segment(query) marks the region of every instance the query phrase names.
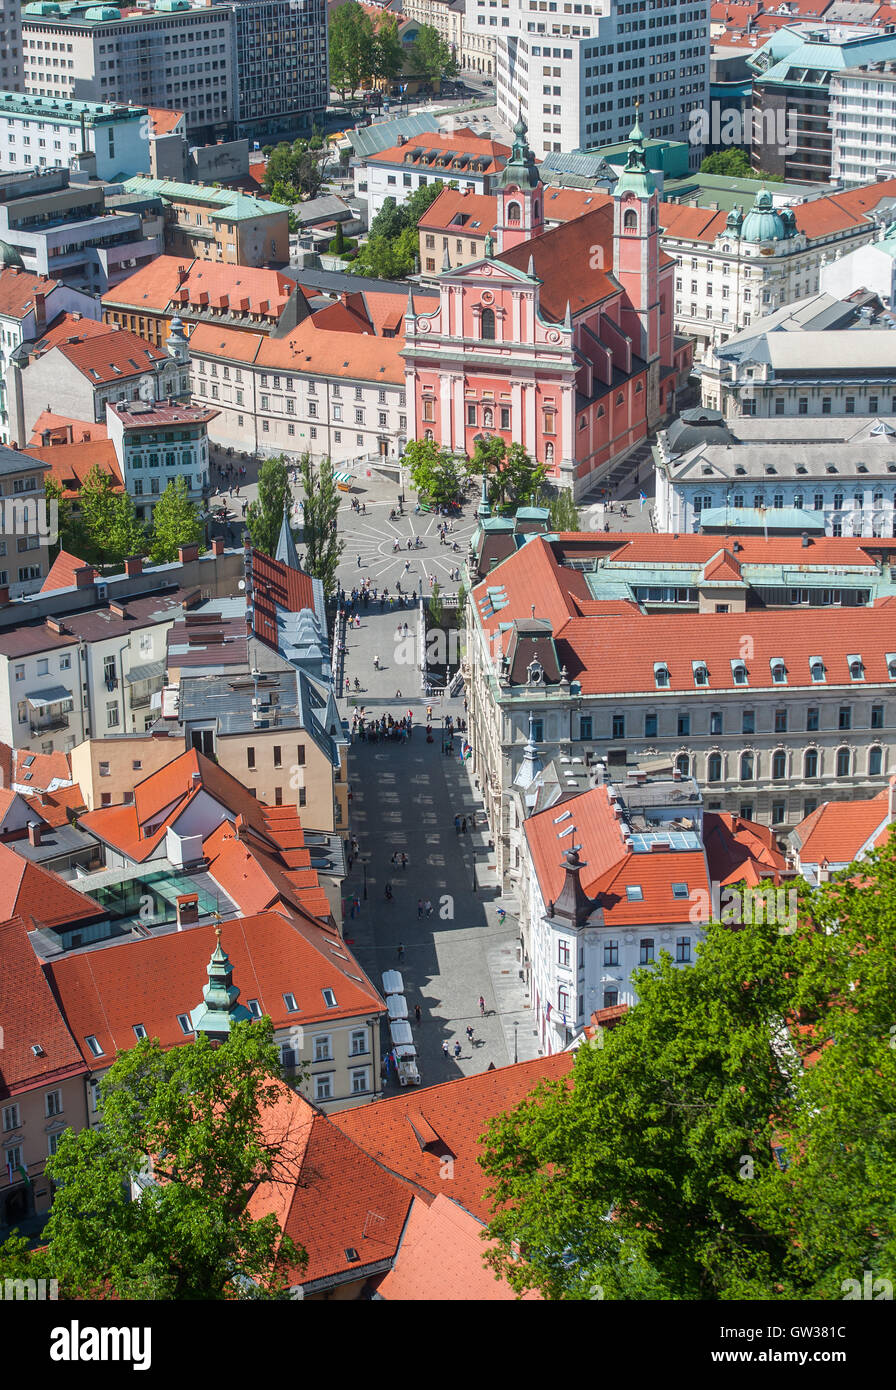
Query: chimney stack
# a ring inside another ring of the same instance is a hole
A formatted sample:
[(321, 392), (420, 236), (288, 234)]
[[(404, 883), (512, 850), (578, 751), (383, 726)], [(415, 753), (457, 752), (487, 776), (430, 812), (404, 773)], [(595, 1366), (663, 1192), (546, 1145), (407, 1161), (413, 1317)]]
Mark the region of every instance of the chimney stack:
[(212, 539), (212, 551), (215, 556), (222, 556), (224, 553), (224, 540), (220, 537), (216, 537)]
[(29, 821), (28, 826), (28, 836), (29, 844), (36, 847), (41, 845), (42, 824), (34, 821)]
[(94, 579), (94, 570), (88, 565), (83, 565), (74, 571), (75, 585), (77, 589), (85, 589), (92, 586)]
[(125, 572), (127, 577), (135, 577), (142, 574), (143, 562), (142, 557), (137, 556), (126, 559), (125, 564)]
[(178, 547), (178, 561), (182, 565), (198, 560), (199, 556), (199, 548), (198, 544), (195, 543)]
[(197, 922), (199, 917), (198, 906), (198, 893), (179, 895), (176, 900), (176, 909), (177, 931), (182, 930), (184, 926)]

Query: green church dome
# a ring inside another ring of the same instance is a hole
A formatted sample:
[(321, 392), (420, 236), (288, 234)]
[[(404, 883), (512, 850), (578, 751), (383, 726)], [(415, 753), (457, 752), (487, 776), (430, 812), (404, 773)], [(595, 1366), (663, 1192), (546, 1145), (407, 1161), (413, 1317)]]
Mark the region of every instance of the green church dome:
[(744, 218), (740, 233), (743, 240), (755, 243), (761, 243), (786, 239), (790, 234), (787, 220), (774, 208), (771, 194), (764, 187), (756, 197), (753, 207)]
[(91, 7), (85, 11), (84, 18), (88, 20), (101, 21), (117, 20), (121, 18), (121, 11), (113, 6), (105, 6)]
[(6, 268), (13, 267), (24, 268), (24, 264), (21, 256), (18, 250), (7, 242), (0, 240), (0, 267)]

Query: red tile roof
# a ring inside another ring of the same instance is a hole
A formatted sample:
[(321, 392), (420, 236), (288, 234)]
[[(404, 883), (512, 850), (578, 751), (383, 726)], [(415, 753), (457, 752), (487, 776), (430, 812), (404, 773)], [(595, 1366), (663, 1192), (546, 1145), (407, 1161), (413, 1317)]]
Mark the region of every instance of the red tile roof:
[(105, 324), (106, 332), (78, 342), (69, 341), (60, 345), (57, 350), (88, 379), (91, 385), (123, 380), (154, 370), (158, 363), (168, 360), (166, 352), (127, 330), (111, 328)]
[[(465, 1302), (516, 1301), (518, 1296), (506, 1281), (498, 1278), (483, 1262), (484, 1250), (495, 1247), (495, 1242), (482, 1242), (483, 1224), (441, 1192), (430, 1205), (419, 1199), (414, 1201), (393, 1268), (378, 1285), (377, 1292), (385, 1301), (461, 1301)], [(540, 1300), (542, 1296), (533, 1290), (522, 1296), (526, 1300)]]
[(25, 798), (29, 806), (50, 826), (55, 828), (69, 824), (69, 810), (76, 812), (87, 810), (87, 806), (79, 785), (75, 783), (70, 786), (57, 788), (51, 792), (44, 792)]
[(524, 272), (528, 269), (530, 257), (534, 258), (535, 271), (542, 281), (539, 298), (542, 312), (556, 321), (563, 319), (568, 301), (574, 315), (621, 294), (620, 286), (608, 271), (599, 266), (613, 267), (613, 200), (608, 198), (598, 208), (501, 253), (498, 259)]
[(69, 755), (60, 751), (50, 754), (34, 753), (27, 749), (15, 749), (4, 743), (0, 743), (0, 785), (11, 787), (18, 785), (33, 791), (45, 791), (60, 785), (70, 785), (72, 781)]
[(183, 256), (163, 255), (133, 273), (103, 295), (104, 307), (124, 307), (130, 310), (178, 313), (187, 310), (259, 315), (276, 323), (296, 286), (294, 281), (277, 271), (268, 268), (218, 264)]
[[(484, 239), (485, 235), (493, 232), (497, 219), (497, 196), (488, 194), (478, 194), (445, 187), (418, 220), (418, 227), (423, 230), (451, 231), (455, 236)], [(464, 214), (467, 219), (462, 225), (453, 224), (453, 219)]]
[(314, 612), (314, 592), (311, 576), (300, 570), (296, 570), (254, 549), (252, 553), (253, 615), (254, 635), (275, 649), (278, 642), (277, 608), (290, 612), (299, 612), (306, 608)]
[(79, 443), (104, 439), (108, 437), (105, 425), (55, 414), (46, 409), (35, 420), (28, 446), (43, 446), (43, 433), (50, 431), (49, 445)]
[[(0, 1050), (0, 1099), (4, 1100), (36, 1087), (49, 1085), (87, 1071), (27, 936), (28, 925), (19, 917), (0, 922), (0, 997), (3, 1001), (3, 1046)], [(34, 1056), (33, 1047), (40, 1047), (40, 1055)]]
[[(64, 589), (76, 586), (76, 572), (85, 568), (90, 571), (91, 582), (98, 577), (98, 572), (78, 557), (61, 549), (50, 569), (41, 587), (41, 592), (57, 589)], [(77, 445), (70, 447), (81, 448), (85, 446)]]
[(18, 855), (6, 845), (0, 843), (0, 921), (17, 915), (31, 925), (51, 927), (89, 920), (97, 920), (104, 915), (98, 904), (54, 873)]
[(165, 108), (147, 107), (153, 135), (158, 136), (172, 133), (186, 119), (183, 112), (169, 110)]
[(43, 275), (39, 275), (14, 267), (5, 267), (0, 272), (0, 315), (11, 318), (24, 318), (34, 306), (34, 297), (36, 292), (46, 295), (57, 288), (60, 282)]
[[(688, 564), (705, 564), (722, 548), (732, 555), (735, 539), (738, 544), (737, 561), (740, 566), (760, 564), (778, 565), (845, 566), (851, 565), (876, 568), (870, 551), (896, 551), (896, 540), (821, 536), (810, 538), (810, 546), (803, 548), (801, 537), (721, 536), (687, 534), (662, 535), (654, 533), (633, 533), (612, 550), (612, 561), (624, 564), (662, 562)], [(579, 534), (569, 538), (583, 540)]]
[[(310, 851), (304, 847), (304, 831), (298, 816), (293, 809), (284, 807), (290, 818), (279, 821), (266, 814), (263, 819), (271, 842), (266, 843), (248, 826), (238, 828), (225, 821), (204, 841), (203, 850), (209, 861), (208, 873), (244, 914), (274, 909), (289, 914), (298, 909), (327, 922), (330, 918), (330, 904), (316, 871), (311, 864)], [(281, 857), (280, 846), (290, 846), (289, 864)], [(262, 807), (265, 813), (275, 809)]]
[[(55, 444), (47, 447), (27, 447), (24, 452), (50, 465), (49, 477), (61, 486), (63, 499), (70, 500), (78, 497), (88, 474), (95, 465), (109, 478), (114, 492), (123, 492), (124, 485), (114, 445), (107, 437), (84, 443)], [(49, 585), (45, 582), (43, 588), (65, 586), (56, 584)]]
[(468, 154), (487, 161), (484, 168), (477, 173), (493, 174), (502, 169), (512, 151), (509, 146), (490, 139), (475, 136), (468, 128), (459, 128), (452, 132), (427, 132), (423, 135), (409, 137), (406, 143), (389, 147), (367, 157), (367, 164), (399, 164), (426, 173), (434, 178), (443, 178), (446, 183), (457, 177), (474, 177), (469, 167), (428, 164), (421, 158), (412, 162), (409, 157), (412, 153), (436, 150), (443, 154), (463, 155)]
[[(193, 1038), (184, 1034), (177, 1019), (201, 1003), (208, 963), (216, 942), (213, 925), (203, 925), (66, 956), (48, 963), (47, 970), (67, 1022), (86, 1062), (96, 1064), (85, 1038), (95, 1035), (109, 1063), (122, 1051), (134, 1046), (134, 1024), (143, 1024), (149, 1037), (157, 1037), (164, 1048), (179, 1045)], [(358, 978), (353, 978), (321, 932), (317, 943), (278, 912), (267, 912), (221, 923), (221, 943), (233, 966), (233, 984), (239, 990), (241, 1004), (257, 998), (262, 1015), (270, 1016), (276, 1030), (385, 1013), (385, 1004), (352, 959)], [(338, 1007), (328, 1009), (322, 991), (332, 988)], [(283, 995), (294, 994), (299, 1012), (289, 1012)]]
[(856, 801), (833, 801), (825, 802), (796, 826), (793, 835), (800, 845), (799, 856), (801, 864), (850, 864), (869, 839), (887, 822), (889, 790), (885, 789), (872, 799)]
[(745, 881), (752, 887), (769, 878), (776, 886), (788, 872), (787, 858), (778, 848), (774, 834), (770, 828), (725, 812), (704, 812), (703, 835), (709, 866), (710, 878), (722, 886)]
[(421, 1196), (434, 1198), (444, 1187), (442, 1158), (453, 1158), (452, 1198), (464, 1209), (484, 1221), (490, 1219), (490, 1208), (483, 1195), (489, 1183), (476, 1159), (483, 1151), (478, 1141), (490, 1121), (522, 1101), (540, 1081), (568, 1079), (573, 1063), (572, 1053), (565, 1052), (483, 1073), (334, 1114), (329, 1119), (383, 1167), (408, 1182)]
[(704, 566), (703, 579), (708, 582), (721, 583), (729, 581), (736, 584), (742, 584), (743, 580), (741, 568), (734, 556), (726, 549), (720, 551)]
[(283, 1147), (276, 1171), (280, 1180), (260, 1186), (250, 1201), (249, 1212), (256, 1220), (273, 1213), (281, 1229), (308, 1252), (308, 1265), (292, 1274), (293, 1282), (307, 1284), (359, 1274), (365, 1267), (392, 1260), (397, 1250), (413, 1197), (409, 1189), (374, 1160), (305, 1099), (284, 1085), (280, 1102), (263, 1111), (264, 1131), (269, 1141)]
[(85, 317), (81, 314), (66, 312), (57, 316), (40, 339), (35, 341), (33, 350), (34, 354), (41, 354), (56, 346), (103, 338), (113, 331), (112, 326), (103, 322)]

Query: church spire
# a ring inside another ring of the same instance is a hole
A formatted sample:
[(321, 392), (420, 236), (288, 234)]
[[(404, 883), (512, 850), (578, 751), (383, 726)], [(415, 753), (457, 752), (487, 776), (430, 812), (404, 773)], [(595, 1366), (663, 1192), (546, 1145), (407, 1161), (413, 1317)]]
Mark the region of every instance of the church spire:
[(290, 523), (290, 499), (288, 496), (285, 501), (283, 518), (275, 555), (276, 560), (286, 565), (291, 569), (299, 570), (301, 568)]
[(191, 1023), (196, 1034), (205, 1033), (212, 1041), (221, 1042), (226, 1041), (235, 1022), (251, 1020), (252, 1016), (247, 1007), (238, 1004), (239, 990), (232, 984), (233, 966), (221, 944), (221, 927), (220, 922), (215, 927), (216, 944), (207, 968), (208, 983), (203, 990), (203, 1002), (191, 1011)]

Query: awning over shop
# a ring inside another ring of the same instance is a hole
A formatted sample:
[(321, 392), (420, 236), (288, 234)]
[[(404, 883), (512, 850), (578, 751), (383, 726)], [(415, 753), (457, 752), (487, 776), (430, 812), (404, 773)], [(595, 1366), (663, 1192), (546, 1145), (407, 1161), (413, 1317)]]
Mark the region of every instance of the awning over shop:
[(408, 1018), (408, 1010), (407, 1001), (403, 994), (390, 994), (386, 1000), (388, 1008), (390, 1020), (403, 1020)]

